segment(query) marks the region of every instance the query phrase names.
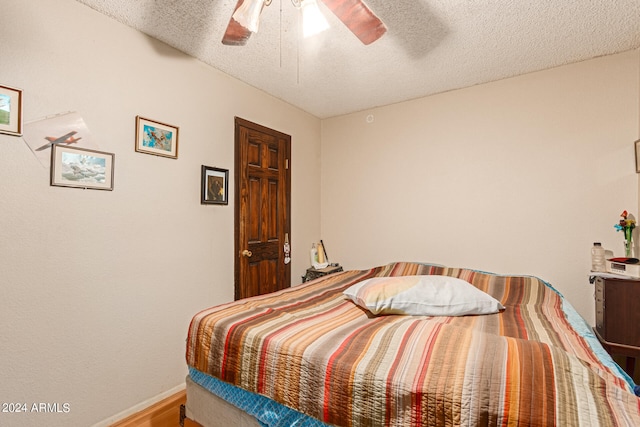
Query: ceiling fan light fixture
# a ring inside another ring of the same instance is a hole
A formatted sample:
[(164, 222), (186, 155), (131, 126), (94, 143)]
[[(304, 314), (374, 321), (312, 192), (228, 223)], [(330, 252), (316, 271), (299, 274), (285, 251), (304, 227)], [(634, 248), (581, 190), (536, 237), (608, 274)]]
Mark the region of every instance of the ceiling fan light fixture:
[(328, 29), (329, 25), (326, 19), (320, 10), (315, 0), (302, 0), (301, 5), (303, 28), (303, 37), (307, 38), (317, 34)]
[(259, 28), (259, 17), (265, 3), (265, 0), (244, 0), (240, 7), (234, 12), (232, 16), (235, 21), (242, 26), (253, 33), (257, 32)]

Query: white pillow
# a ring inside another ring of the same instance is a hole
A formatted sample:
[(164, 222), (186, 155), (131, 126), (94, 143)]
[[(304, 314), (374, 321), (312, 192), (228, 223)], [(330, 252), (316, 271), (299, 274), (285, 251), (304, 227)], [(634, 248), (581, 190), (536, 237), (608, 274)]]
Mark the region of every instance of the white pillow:
[(456, 316), (497, 313), (505, 308), (499, 301), (464, 280), (448, 276), (427, 275), (423, 276), (404, 276), (371, 278), (357, 283), (342, 292), (356, 304), (376, 315), (381, 314), (392, 314), (438, 316)]

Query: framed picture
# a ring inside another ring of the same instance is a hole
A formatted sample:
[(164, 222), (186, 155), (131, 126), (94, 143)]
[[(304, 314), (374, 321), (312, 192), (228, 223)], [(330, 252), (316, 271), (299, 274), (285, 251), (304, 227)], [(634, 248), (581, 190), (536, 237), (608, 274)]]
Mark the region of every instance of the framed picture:
[(174, 126), (137, 116), (136, 119), (136, 140), (135, 151), (143, 153), (178, 159), (178, 138), (179, 128)]
[(6, 86), (0, 85), (0, 133), (18, 136), (22, 136), (22, 90)]
[(639, 173), (640, 173), (640, 139), (638, 140), (636, 140), (634, 144), (635, 146), (635, 154), (636, 172)]
[(109, 190), (113, 190), (114, 161), (114, 154), (92, 150), (54, 144), (51, 151), (51, 179), (50, 184), (54, 186), (73, 187), (86, 189)]
[(201, 204), (209, 204), (228, 205), (228, 170), (202, 165), (201, 172), (202, 177), (201, 182)]

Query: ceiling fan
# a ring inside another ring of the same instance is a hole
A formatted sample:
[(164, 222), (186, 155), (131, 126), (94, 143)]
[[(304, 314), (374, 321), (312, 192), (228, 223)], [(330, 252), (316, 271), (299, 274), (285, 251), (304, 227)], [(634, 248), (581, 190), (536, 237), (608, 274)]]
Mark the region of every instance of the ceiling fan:
[[(373, 43), (388, 31), (385, 25), (362, 0), (321, 0), (352, 33), (366, 45)], [(264, 6), (269, 6), (272, 0), (238, 0), (222, 40), (223, 44), (232, 46), (245, 45), (253, 32), (257, 32), (259, 21), (259, 16)], [(294, 6), (303, 8), (303, 12), (308, 3), (315, 3), (315, 0), (292, 0)]]

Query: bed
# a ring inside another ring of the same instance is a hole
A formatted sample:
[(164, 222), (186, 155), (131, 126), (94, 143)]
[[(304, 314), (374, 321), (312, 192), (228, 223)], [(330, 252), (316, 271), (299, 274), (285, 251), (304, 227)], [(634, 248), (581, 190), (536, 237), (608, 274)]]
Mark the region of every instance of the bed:
[[(240, 300), (203, 310), (194, 316), (189, 327), (186, 351), (188, 367), (186, 417), (204, 426), (455, 426), (515, 425), (604, 426), (640, 426), (640, 398), (634, 394), (634, 383), (601, 347), (588, 325), (553, 286), (535, 277), (498, 275), (479, 271), (419, 263), (398, 262), (374, 268), (337, 273), (270, 294)], [(492, 314), (440, 316), (375, 313), (344, 294), (367, 281), (415, 278), (458, 278), (499, 303), (502, 309)]]

